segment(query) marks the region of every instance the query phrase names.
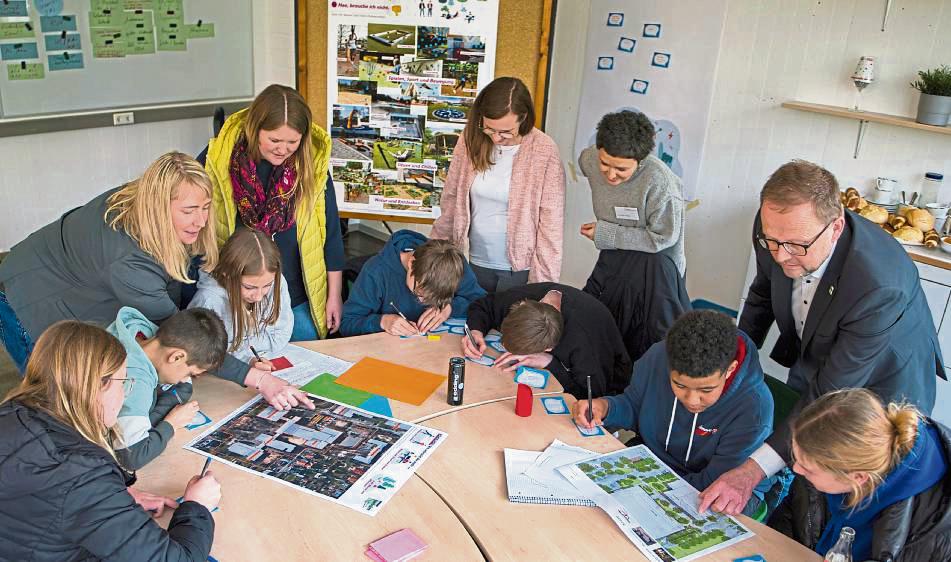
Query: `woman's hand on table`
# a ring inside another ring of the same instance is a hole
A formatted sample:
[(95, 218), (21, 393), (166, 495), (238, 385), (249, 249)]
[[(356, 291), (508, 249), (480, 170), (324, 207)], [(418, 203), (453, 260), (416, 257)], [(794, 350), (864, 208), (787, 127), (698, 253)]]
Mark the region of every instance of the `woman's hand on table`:
[[(260, 381), (254, 383), (257, 390), (271, 406), (279, 410), (285, 410), (302, 405), (309, 409), (315, 409), (315, 406), (308, 396), (298, 388), (275, 376), (262, 371), (258, 371), (261, 375)], [(252, 369), (246, 381), (257, 381), (252, 377), (257, 376)]]

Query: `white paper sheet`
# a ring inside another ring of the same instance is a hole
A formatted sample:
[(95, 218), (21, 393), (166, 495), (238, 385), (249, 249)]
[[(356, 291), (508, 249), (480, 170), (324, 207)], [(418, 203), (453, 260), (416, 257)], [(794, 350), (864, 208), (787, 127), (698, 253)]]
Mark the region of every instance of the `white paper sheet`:
[(271, 374), (292, 384), (300, 386), (305, 384), (320, 374), (329, 373), (335, 376), (339, 376), (349, 369), (354, 363), (294, 345), (288, 345), (281, 353), (293, 366), (289, 368), (275, 371)]

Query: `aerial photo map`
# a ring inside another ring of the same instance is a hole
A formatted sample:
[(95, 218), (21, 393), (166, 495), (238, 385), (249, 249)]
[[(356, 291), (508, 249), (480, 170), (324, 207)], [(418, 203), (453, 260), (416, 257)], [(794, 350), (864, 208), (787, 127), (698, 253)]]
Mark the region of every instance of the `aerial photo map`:
[(697, 512), (698, 492), (663, 463), (643, 444), (570, 465), (559, 469), (564, 476), (609, 514), (622, 531), (649, 559), (664, 562), (685, 562), (711, 553), (751, 537), (753, 533), (733, 518), (710, 512), (701, 515)]
[(444, 433), (310, 395), (316, 406), (315, 410), (299, 407), (284, 411), (276, 410), (259, 396), (242, 406), (222, 421), (186, 445), (186, 449), (211, 456), (235, 467), (266, 477), (371, 515), (375, 514), (444, 439)]

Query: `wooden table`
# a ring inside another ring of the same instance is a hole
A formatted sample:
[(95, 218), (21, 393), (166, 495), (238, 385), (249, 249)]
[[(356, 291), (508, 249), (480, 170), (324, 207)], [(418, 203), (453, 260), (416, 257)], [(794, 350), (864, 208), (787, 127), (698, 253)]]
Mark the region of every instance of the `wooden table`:
[[(221, 464), (213, 463), (210, 468), (222, 485), (221, 509), (214, 514), (216, 529), (212, 555), (221, 561), (259, 560), (368, 560), (363, 553), (368, 543), (403, 528), (412, 528), (429, 546), (429, 560), (483, 560), (478, 548), (462, 524), (440, 497), (419, 478), (411, 478), (375, 517), (371, 517), (267, 479)], [(189, 478), (201, 470), (204, 458), (181, 447), (207, 427), (195, 431), (179, 430), (162, 455), (138, 472), (139, 482), (137, 488), (175, 498), (180, 497)], [(210, 376), (195, 379), (195, 396), (204, 412), (217, 422), (254, 395), (252, 391)], [(164, 528), (170, 518), (170, 513), (160, 521)]]
[[(452, 334), (440, 334), (440, 341), (431, 341), (425, 338), (414, 338), (404, 339), (384, 333), (376, 333), (357, 337), (341, 338), (310, 342), (300, 342), (296, 345), (349, 361), (358, 361), (365, 357), (371, 357), (443, 375), (447, 375), (449, 358), (461, 355), (461, 336)], [(460, 407), (447, 405), (447, 385), (441, 385), (420, 407), (392, 400), (390, 404), (394, 417), (404, 420), (418, 422), (451, 412), (494, 401), (514, 398), (517, 386), (513, 381), (514, 373), (507, 373), (466, 361), (465, 375), (464, 402)], [(545, 388), (535, 391), (539, 393), (562, 393), (564, 387), (551, 375)]]
[[(536, 397), (531, 418), (515, 417), (513, 400), (495, 402), (432, 419), (426, 425), (446, 431), (450, 436), (417, 472), (453, 509), (491, 560), (640, 560), (645, 559), (601, 509), (574, 506), (550, 506), (510, 503), (507, 499), (502, 448), (542, 451), (554, 439), (600, 452), (609, 452), (623, 448), (622, 444), (611, 436), (584, 438), (573, 426), (568, 415), (547, 415)], [(756, 533), (754, 537), (703, 559), (726, 562), (745, 555), (761, 554), (768, 560), (821, 560), (818, 555), (771, 529), (742, 516), (743, 523)], [(564, 395), (569, 404), (575, 402), (571, 396)]]

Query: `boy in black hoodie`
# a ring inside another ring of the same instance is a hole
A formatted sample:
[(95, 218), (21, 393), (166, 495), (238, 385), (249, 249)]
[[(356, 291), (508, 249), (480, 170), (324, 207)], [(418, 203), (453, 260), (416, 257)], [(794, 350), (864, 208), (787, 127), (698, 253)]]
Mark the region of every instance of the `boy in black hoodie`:
[(483, 335), (493, 328), (502, 332), (501, 343), (507, 351), (494, 362), (509, 372), (523, 366), (546, 369), (552, 373), (568, 393), (578, 398), (587, 397), (586, 379), (590, 374), (593, 396), (620, 393), (627, 385), (631, 375), (631, 364), (621, 337), (610, 311), (595, 297), (567, 285), (548, 282), (529, 284), (486, 296), (474, 302), (469, 308), (468, 323), (476, 343), (474, 348), (467, 338), (462, 338), (463, 352), (467, 357), (478, 358), (487, 350)]
[[(710, 310), (698, 310), (685, 313), (671, 327), (664, 341), (654, 344), (635, 364), (630, 386), (620, 395), (593, 400), (593, 421), (587, 422), (587, 401), (578, 400), (573, 409), (574, 420), (582, 427), (601, 425), (634, 430), (653, 453), (698, 490), (702, 490), (723, 473), (741, 464), (761, 445), (772, 430), (773, 414), (773, 399), (765, 383), (756, 346), (748, 336), (737, 328), (729, 316)], [(761, 492), (770, 486), (765, 480)]]

